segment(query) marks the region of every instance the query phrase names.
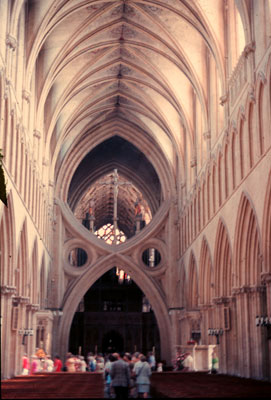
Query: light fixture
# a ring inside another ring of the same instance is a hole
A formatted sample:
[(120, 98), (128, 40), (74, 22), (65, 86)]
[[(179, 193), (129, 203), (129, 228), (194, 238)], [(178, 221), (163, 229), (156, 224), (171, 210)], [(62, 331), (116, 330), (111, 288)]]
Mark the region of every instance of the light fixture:
[(264, 327), (264, 326), (269, 327), (271, 326), (271, 317), (265, 316), (256, 316), (255, 321), (256, 326), (259, 327), (259, 326)]
[(209, 328), (208, 331), (208, 335), (211, 336), (216, 336), (217, 342), (218, 345), (219, 343), (219, 336), (222, 336), (224, 332), (222, 328), (218, 328), (212, 329), (214, 328)]
[(31, 328), (24, 328), (26, 329), (21, 329), (18, 331), (19, 335), (22, 335), (23, 336), (22, 341), (22, 345), (26, 344), (25, 343), (25, 337), (29, 336), (33, 336), (34, 332), (35, 331)]

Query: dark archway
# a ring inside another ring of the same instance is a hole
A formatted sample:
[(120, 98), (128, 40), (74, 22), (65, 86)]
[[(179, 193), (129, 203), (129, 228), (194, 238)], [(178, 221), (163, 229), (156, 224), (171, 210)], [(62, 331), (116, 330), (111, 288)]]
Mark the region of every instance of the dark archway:
[(107, 352), (107, 354), (115, 352), (122, 352), (124, 349), (124, 343), (123, 336), (118, 332), (114, 330), (112, 330), (105, 334), (102, 340), (102, 351), (105, 355)]
[(106, 353), (119, 352), (123, 351), (132, 353), (136, 351), (142, 352), (146, 354), (155, 348), (157, 358), (160, 358), (160, 337), (158, 325), (153, 311), (146, 297), (136, 283), (131, 280), (120, 281), (116, 271), (116, 266), (108, 271), (97, 280), (85, 294), (74, 316), (70, 331), (69, 350), (73, 353), (81, 352), (86, 356), (88, 352), (101, 353)]

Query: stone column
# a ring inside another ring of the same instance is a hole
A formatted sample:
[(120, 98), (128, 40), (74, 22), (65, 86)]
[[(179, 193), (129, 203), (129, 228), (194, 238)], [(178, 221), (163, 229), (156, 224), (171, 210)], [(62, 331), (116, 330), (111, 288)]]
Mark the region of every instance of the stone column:
[(237, 344), (237, 363), (238, 361), (237, 374), (238, 376), (249, 377), (250, 360), (249, 355), (248, 320), (249, 319), (248, 306), (247, 292), (249, 288), (248, 286), (244, 286), (240, 288), (233, 288), (233, 294), (236, 299), (237, 327), (237, 332), (236, 336)]
[(233, 291), (236, 296), (237, 328), (238, 368), (239, 375), (246, 377), (250, 377), (258, 379), (264, 378), (266, 374), (266, 361), (263, 355), (267, 353), (267, 346), (266, 333), (260, 327), (256, 327), (255, 320), (256, 316), (262, 313), (265, 294), (265, 286), (244, 286)]
[[(271, 318), (271, 272), (264, 272), (266, 273), (262, 273), (262, 282), (263, 284), (266, 288), (266, 314), (269, 318), (269, 322)], [(267, 339), (266, 337), (267, 343), (267, 351), (265, 355), (265, 360), (267, 368), (267, 372), (266, 370), (267, 375), (267, 379), (271, 380), (271, 326), (263, 328), (267, 330)]]
[(53, 357), (52, 351), (56, 351), (57, 350), (53, 348), (54, 339), (56, 338), (56, 333), (54, 329), (55, 322), (62, 312), (60, 310), (54, 309), (56, 310), (43, 310), (36, 312), (36, 326), (38, 326), (43, 329), (43, 339), (42, 348), (46, 353), (52, 355)]
[(219, 356), (219, 371), (223, 373), (228, 373), (228, 358), (231, 358), (232, 352), (231, 343), (228, 343), (229, 326), (225, 326), (225, 307), (229, 307), (230, 301), (230, 297), (223, 297), (214, 298), (213, 301), (216, 306), (217, 310), (217, 317), (216, 326), (212, 328), (219, 329), (222, 334), (219, 338), (219, 344), (218, 348)]
[(36, 345), (36, 338), (35, 321), (35, 317), (36, 313), (39, 309), (39, 305), (37, 304), (29, 304), (26, 306), (28, 313), (29, 311), (28, 320), (29, 321), (28, 328), (32, 330), (33, 330), (33, 335), (29, 336), (27, 340), (28, 340), (28, 349), (30, 353), (30, 355), (35, 353)]
[(5, 356), (11, 353), (11, 348), (10, 333), (12, 314), (12, 296), (16, 291), (16, 287), (5, 285), (1, 286), (1, 379), (6, 379), (11, 378), (10, 363), (10, 357)]

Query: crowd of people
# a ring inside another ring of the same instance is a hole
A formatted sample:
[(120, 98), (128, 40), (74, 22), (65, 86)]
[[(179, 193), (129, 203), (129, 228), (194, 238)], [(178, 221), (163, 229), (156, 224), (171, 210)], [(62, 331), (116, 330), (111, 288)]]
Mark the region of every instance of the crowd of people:
[(146, 356), (140, 352), (130, 353), (113, 353), (108, 355), (88, 353), (86, 358), (81, 355), (75, 355), (71, 353), (67, 353), (64, 364), (57, 354), (53, 360), (50, 355), (38, 353), (32, 355), (30, 361), (25, 353), (22, 362), (22, 374), (26, 375), (41, 372), (59, 372), (63, 371), (72, 372), (98, 372), (103, 373), (105, 385), (105, 396), (108, 398), (115, 398), (119, 399), (126, 398), (145, 398), (149, 397), (150, 385), (150, 377), (153, 370), (162, 371), (162, 363), (156, 363), (155, 355), (150, 351)]
[(104, 367), (104, 374), (106, 385), (106, 397), (110, 398), (114, 397), (118, 399), (133, 398), (148, 398), (150, 389), (150, 377), (152, 373), (156, 368), (156, 363), (154, 353), (149, 353), (147, 357), (141, 353), (137, 352), (133, 354), (127, 353), (114, 353), (109, 355)]
[(54, 361), (51, 357), (51, 355), (44, 354), (42, 357), (39, 357), (39, 354), (33, 354), (30, 359), (30, 361), (28, 357), (25, 353), (22, 359), (22, 375), (31, 375), (35, 373), (42, 372), (58, 372), (62, 371), (62, 362), (59, 356), (55, 356)]

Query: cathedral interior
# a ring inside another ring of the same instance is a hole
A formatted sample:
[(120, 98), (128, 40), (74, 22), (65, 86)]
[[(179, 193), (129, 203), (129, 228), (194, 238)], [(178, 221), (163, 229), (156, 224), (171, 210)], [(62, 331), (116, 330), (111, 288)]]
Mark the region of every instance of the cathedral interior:
[(22, 354), (31, 356), (39, 347), (52, 356), (59, 354), (64, 362), (67, 351), (77, 353), (123, 351), (154, 351), (157, 358), (170, 367), (178, 349), (192, 348), (200, 370), (210, 349), (217, 348), (220, 373), (271, 381), (271, 0), (0, 0), (0, 133), (1, 165), (7, 199), (0, 202), (1, 322), (1, 377), (6, 379), (20, 374)]

